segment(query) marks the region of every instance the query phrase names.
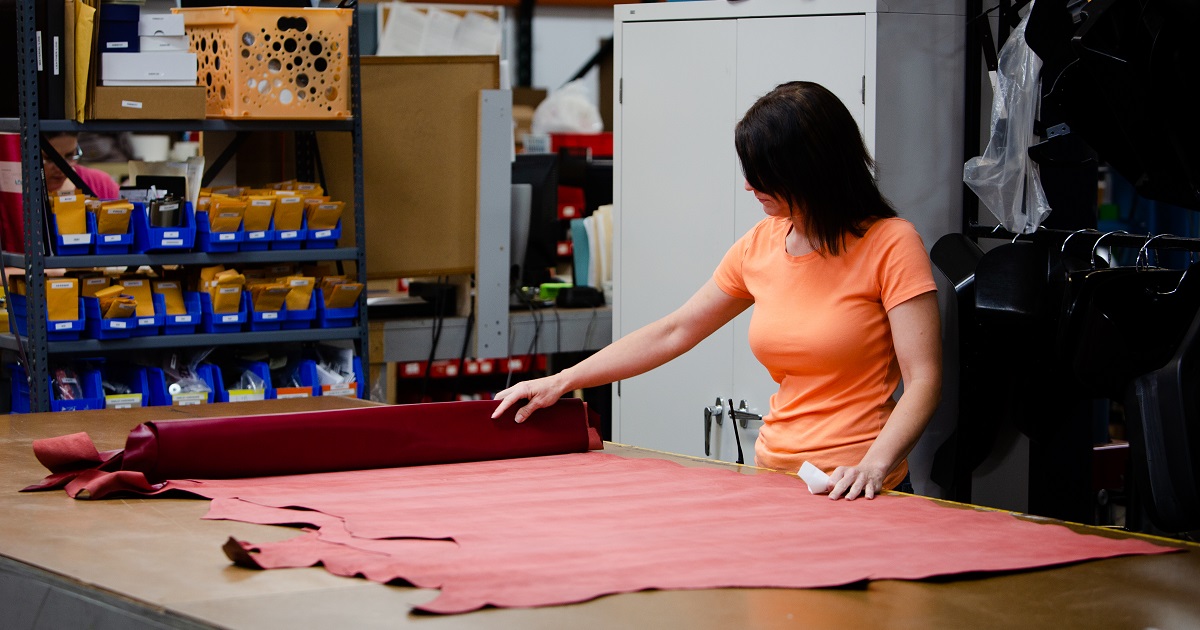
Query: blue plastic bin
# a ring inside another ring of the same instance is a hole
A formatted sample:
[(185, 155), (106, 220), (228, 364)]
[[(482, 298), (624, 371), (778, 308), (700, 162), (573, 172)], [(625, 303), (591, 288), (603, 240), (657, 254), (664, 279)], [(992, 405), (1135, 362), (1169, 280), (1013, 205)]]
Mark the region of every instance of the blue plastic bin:
[(309, 249), (327, 249), (336, 247), (340, 238), (342, 231), (342, 222), (340, 218), (335, 228), (318, 230), (308, 229), (305, 248)]
[(135, 250), (140, 253), (189, 251), (193, 249), (196, 239), (195, 214), (190, 202), (185, 202), (181, 218), (181, 226), (164, 228), (150, 226), (149, 219), (144, 204), (134, 203), (135, 208), (133, 217), (135, 240)]
[(197, 227), (196, 240), (196, 248), (202, 252), (222, 253), (238, 251), (241, 243), (245, 240), (246, 232), (240, 228), (232, 232), (211, 232), (208, 212), (197, 212), (195, 218)]
[(152, 303), (154, 307), (154, 315), (146, 316), (136, 316), (137, 326), (131, 332), (131, 337), (154, 336), (162, 334), (163, 330), (165, 307), (165, 302), (160, 294), (152, 294)]
[(150, 391), (146, 368), (138, 366), (118, 365), (106, 365), (101, 368), (103, 381), (121, 383), (129, 387), (132, 394), (138, 394), (137, 398), (132, 401), (119, 395), (105, 396), (105, 407), (120, 409), (138, 406), (143, 407), (150, 405)]
[(235, 366), (227, 371), (214, 366), (214, 383), (216, 391), (216, 401), (221, 402), (233, 402), (253, 400), (259, 400), (260, 398), (249, 396), (242, 397), (237, 394), (233, 394), (226, 388), (224, 379), (216, 377), (222, 376), (227, 372), (231, 380), (236, 376), (240, 378), (241, 372), (248, 370), (264, 380), (264, 387), (261, 400), (270, 400), (275, 398), (275, 393), (271, 383), (270, 371), (268, 365), (263, 362), (251, 362)]
[(295, 250), (300, 249), (307, 239), (308, 231), (306, 225), (306, 219), (302, 218), (301, 230), (280, 230), (275, 227), (274, 217), (271, 226), (273, 235), (273, 239), (269, 247), (274, 250)]
[[(295, 377), (299, 382), (299, 386), (294, 386), (290, 383), (285, 384), (272, 381), (272, 387), (273, 397), (281, 399), (286, 398), (320, 396), (320, 388), (317, 379), (316, 364), (314, 360), (303, 360), (296, 366)], [(303, 395), (298, 394), (295, 390), (305, 390)]]
[[(81, 317), (76, 320), (47, 320), (47, 341), (71, 341), (78, 340), (85, 328), (84, 306), (81, 298), (79, 304), (79, 313)], [(27, 297), (22, 295), (15, 294), (8, 296), (12, 304), (15, 321), (11, 322), (19, 335), (27, 337)]]
[(88, 229), (94, 236), (94, 252), (98, 255), (120, 255), (129, 254), (134, 244), (134, 211), (131, 212), (126, 232), (119, 234), (99, 234), (98, 229), (98, 222), (94, 213), (88, 212)]
[(88, 337), (101, 340), (110, 339), (122, 339), (129, 338), (132, 332), (138, 325), (138, 317), (103, 319), (99, 307), (99, 299), (92, 297), (83, 297), (82, 301), (84, 306), (85, 324), (85, 329)]
[[(152, 406), (171, 406), (176, 404), (173, 397), (169, 392), (164, 373), (162, 368), (146, 368), (147, 381), (149, 388), (149, 401)], [(197, 376), (203, 380), (209, 389), (204, 401), (211, 404), (214, 400), (215, 390), (213, 366), (206, 364), (201, 364), (197, 369)], [(180, 404), (201, 404), (198, 399), (193, 402), (180, 402)]]
[(57, 217), (54, 213), (49, 213), (49, 227), (52, 241), (54, 245), (54, 251), (56, 255), (88, 255), (91, 251), (95, 235), (95, 221), (89, 211), (86, 223), (87, 234), (71, 234), (63, 235), (58, 232)]
[(235, 313), (224, 313), (218, 314), (213, 312), (211, 297), (207, 292), (198, 292), (201, 309), (201, 330), (206, 333), (223, 333), (240, 332), (248, 319), (247, 302), (244, 293), (241, 297), (239, 311)]
[(317, 288), (313, 293), (313, 298), (316, 302), (317, 314), (317, 328), (337, 328), (353, 326), (359, 311), (358, 305), (342, 308), (325, 308), (323, 293)]
[(249, 331), (265, 331), (280, 330), (282, 324), (286, 319), (286, 311), (282, 309), (278, 311), (274, 311), (258, 312), (254, 310), (250, 291), (243, 291), (242, 303), (243, 307), (248, 313), (247, 323)]
[(317, 303), (318, 302), (315, 290), (310, 297), (309, 305), (307, 309), (300, 310), (284, 309), (285, 318), (282, 322), (281, 328), (286, 330), (305, 329), (310, 329), (316, 319)]
[[(198, 325), (202, 322), (202, 311), (200, 294), (195, 292), (184, 292), (184, 301), (187, 314), (177, 315), (165, 314), (165, 300), (163, 304), (162, 312), (163, 322), (163, 333), (167, 335), (194, 334)], [(156, 310), (159, 300), (163, 299), (161, 295), (156, 295)]]
[[(51, 411), (70, 411), (100, 409), (104, 409), (104, 400), (99, 369), (81, 369), (75, 373), (83, 394), (81, 398), (69, 400), (59, 400), (55, 392), (53, 370), (50, 379)], [(27, 375), (22, 365), (9, 363), (8, 367), (11, 375), (12, 413), (29, 413), (32, 408)]]
[[(363, 398), (365, 380), (362, 368), (361, 359), (356, 356), (353, 360), (353, 370), (355, 377), (355, 396), (360, 399)], [(337, 386), (322, 386), (318, 384), (314, 389), (320, 395), (324, 396), (329, 395), (338, 395), (330, 393), (330, 389)], [(313, 362), (312, 371), (312, 377), (315, 383), (317, 383), (315, 362)]]

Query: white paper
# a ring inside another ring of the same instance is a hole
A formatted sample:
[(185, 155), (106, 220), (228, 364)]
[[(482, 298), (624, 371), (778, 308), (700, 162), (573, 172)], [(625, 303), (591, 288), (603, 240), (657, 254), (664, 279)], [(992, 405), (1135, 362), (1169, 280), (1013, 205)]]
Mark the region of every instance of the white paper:
[(427, 19), (426, 14), (414, 8), (405, 6), (398, 2), (386, 3), (387, 17), (377, 45), (377, 54), (382, 56), (415, 55), (420, 54), (422, 39)]
[(807, 461), (805, 461), (800, 468), (798, 472), (799, 477), (807, 484), (808, 488), (812, 494), (824, 494), (830, 492), (830, 479), (828, 475)]
[(499, 22), (477, 12), (467, 12), (459, 24), (454, 35), (454, 46), (455, 54), (466, 55), (496, 55), (500, 53), (501, 37), (501, 28)]

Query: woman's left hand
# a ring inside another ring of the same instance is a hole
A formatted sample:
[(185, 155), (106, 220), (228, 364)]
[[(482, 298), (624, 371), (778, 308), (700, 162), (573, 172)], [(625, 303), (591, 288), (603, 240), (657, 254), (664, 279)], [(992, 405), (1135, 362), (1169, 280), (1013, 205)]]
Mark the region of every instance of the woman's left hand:
[(830, 476), (830, 487), (829, 498), (835, 500), (843, 497), (848, 500), (852, 500), (863, 494), (867, 499), (872, 499), (883, 490), (884, 470), (861, 466), (839, 466)]

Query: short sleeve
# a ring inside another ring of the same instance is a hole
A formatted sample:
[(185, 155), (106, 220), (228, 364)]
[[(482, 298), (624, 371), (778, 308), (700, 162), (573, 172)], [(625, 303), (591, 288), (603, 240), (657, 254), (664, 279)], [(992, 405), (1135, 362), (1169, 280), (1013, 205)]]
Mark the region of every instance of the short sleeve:
[(920, 235), (910, 223), (899, 218), (882, 221), (878, 251), (881, 258), (877, 264), (882, 305), (889, 311), (896, 306), (916, 296), (936, 289), (930, 260)]
[(753, 299), (753, 295), (748, 290), (743, 273), (743, 264), (749, 241), (757, 230), (752, 230), (740, 238), (726, 253), (713, 274), (714, 281), (721, 290), (732, 297), (743, 299)]

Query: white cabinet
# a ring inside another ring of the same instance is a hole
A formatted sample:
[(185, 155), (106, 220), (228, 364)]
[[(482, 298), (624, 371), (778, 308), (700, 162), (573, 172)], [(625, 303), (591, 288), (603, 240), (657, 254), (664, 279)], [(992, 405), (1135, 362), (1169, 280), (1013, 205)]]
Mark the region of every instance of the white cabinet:
[[(726, 250), (763, 216), (761, 208), (747, 192), (733, 144), (733, 126), (756, 99), (780, 83), (793, 80), (818, 81), (840, 97), (853, 114), (876, 161), (880, 188), (920, 231), (928, 248), (943, 234), (958, 230), (961, 220), (962, 108), (964, 18), (960, 4), (953, 1), (811, 0), (745, 0), (741, 2), (688, 2), (618, 6), (615, 10), (615, 57), (614, 272), (613, 337), (618, 338), (674, 310), (708, 279)], [(746, 339), (749, 311), (680, 358), (645, 375), (623, 381), (614, 388), (613, 439), (623, 443), (694, 455), (704, 455), (703, 409), (718, 399), (745, 400), (749, 408), (765, 414), (776, 386), (750, 352)], [(737, 454), (729, 421), (712, 429), (713, 457), (731, 461)], [(753, 422), (741, 436), (748, 463), (752, 463), (756, 427)]]

